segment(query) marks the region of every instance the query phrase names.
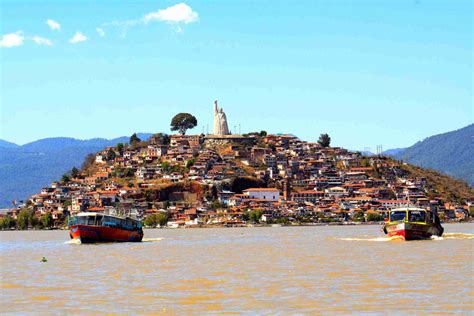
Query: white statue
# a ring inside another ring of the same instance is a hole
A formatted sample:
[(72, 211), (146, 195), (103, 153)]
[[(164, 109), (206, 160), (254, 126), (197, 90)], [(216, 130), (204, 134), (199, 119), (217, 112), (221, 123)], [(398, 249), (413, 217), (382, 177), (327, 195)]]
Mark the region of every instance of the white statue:
[(218, 109), (217, 101), (218, 100), (214, 101), (214, 135), (227, 135), (231, 134), (229, 132), (226, 115), (222, 108)]

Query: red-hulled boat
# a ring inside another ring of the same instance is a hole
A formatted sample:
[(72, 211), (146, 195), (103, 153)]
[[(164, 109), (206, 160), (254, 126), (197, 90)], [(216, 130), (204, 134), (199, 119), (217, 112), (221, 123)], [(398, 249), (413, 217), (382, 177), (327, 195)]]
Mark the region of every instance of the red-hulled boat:
[(437, 214), (431, 211), (418, 208), (399, 208), (390, 210), (388, 222), (386, 222), (383, 228), (384, 233), (388, 235), (388, 237), (400, 237), (406, 240), (413, 240), (428, 239), (432, 236), (442, 236), (444, 230), (441, 225), (440, 220)]
[(82, 212), (73, 217), (69, 220), (70, 236), (73, 239), (79, 239), (83, 243), (108, 242), (138, 242), (142, 241), (143, 235), (142, 224), (140, 220), (130, 217), (123, 217), (114, 215), (110, 215), (94, 212)]

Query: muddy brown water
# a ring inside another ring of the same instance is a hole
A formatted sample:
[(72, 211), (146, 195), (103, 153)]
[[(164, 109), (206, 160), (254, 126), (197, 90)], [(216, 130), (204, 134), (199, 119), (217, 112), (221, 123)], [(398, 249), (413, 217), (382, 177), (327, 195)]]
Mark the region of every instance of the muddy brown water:
[[(1, 268), (0, 312), (24, 314), (212, 314), (233, 313), (256, 314), (368, 314), (417, 314), (448, 313), (473, 314), (474, 307), (474, 224), (446, 224), (444, 237), (432, 240), (406, 242), (386, 239), (378, 226), (352, 226), (190, 229), (162, 230), (145, 230), (145, 243), (71, 244), (67, 231), (44, 231), (0, 232)], [(48, 262), (40, 262), (44, 256)]]

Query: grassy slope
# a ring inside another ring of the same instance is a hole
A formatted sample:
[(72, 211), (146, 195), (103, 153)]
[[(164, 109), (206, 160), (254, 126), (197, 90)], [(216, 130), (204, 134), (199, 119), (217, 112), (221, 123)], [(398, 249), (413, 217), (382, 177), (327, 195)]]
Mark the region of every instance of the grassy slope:
[(474, 186), (474, 124), (473, 124), (458, 130), (430, 137), (408, 148), (401, 153), (395, 155), (395, 159), (400, 159), (421, 167), (434, 169), (440, 171), (457, 178), (466, 180), (472, 186)]

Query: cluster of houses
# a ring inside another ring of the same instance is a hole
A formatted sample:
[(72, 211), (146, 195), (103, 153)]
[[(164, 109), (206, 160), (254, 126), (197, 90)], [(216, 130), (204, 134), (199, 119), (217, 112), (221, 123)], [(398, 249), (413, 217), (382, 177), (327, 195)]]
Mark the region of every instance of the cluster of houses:
[[(256, 213), (259, 222), (274, 223), (282, 222), (289, 223), (345, 222), (356, 220), (383, 219), (391, 208), (406, 206), (416, 206), (435, 210), (446, 220), (463, 220), (469, 217), (468, 209), (472, 204), (471, 200), (461, 205), (432, 194), (431, 186), (426, 179), (413, 177), (399, 163), (387, 158), (378, 156), (366, 157), (357, 152), (352, 152), (342, 148), (324, 147), (317, 143), (305, 142), (292, 135), (271, 135), (261, 136), (256, 134), (236, 137), (214, 137), (210, 135), (172, 135), (168, 142), (150, 141), (119, 147), (109, 147), (96, 154), (94, 163), (66, 181), (55, 182), (30, 198), (26, 206), (33, 209), (38, 216), (51, 212), (56, 225), (61, 225), (66, 217), (83, 211), (98, 212), (114, 209), (133, 211), (144, 217), (154, 214), (167, 213), (169, 227), (205, 225), (246, 225), (256, 219), (248, 214)], [(192, 183), (189, 188), (198, 186), (203, 189), (176, 190), (151, 197), (147, 192), (152, 189), (181, 183)], [(239, 178), (253, 179), (254, 187), (241, 188), (238, 192), (232, 192), (232, 182)], [(20, 209), (11, 209), (10, 214), (15, 217)]]

